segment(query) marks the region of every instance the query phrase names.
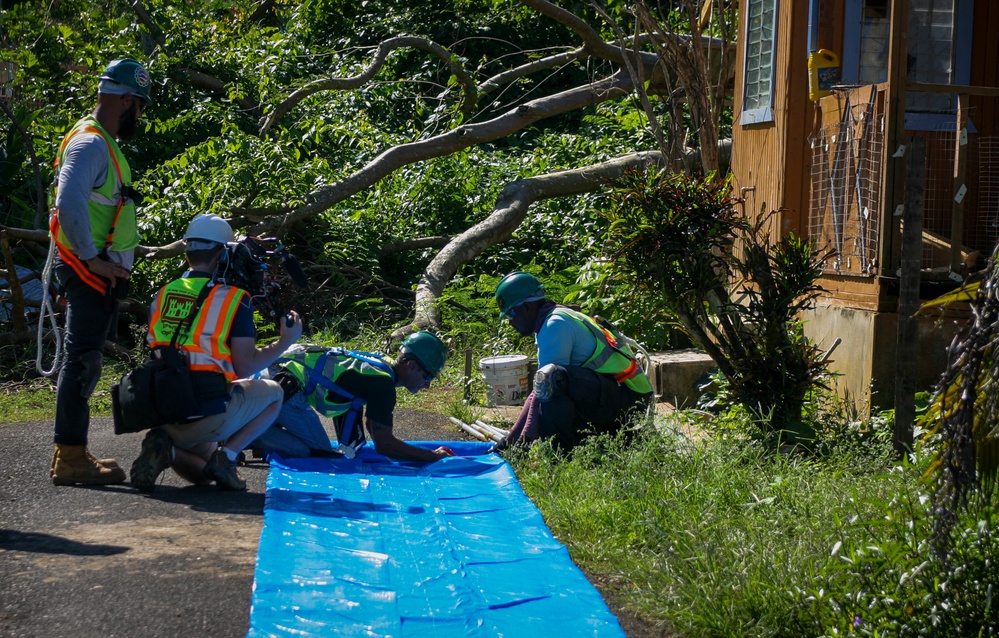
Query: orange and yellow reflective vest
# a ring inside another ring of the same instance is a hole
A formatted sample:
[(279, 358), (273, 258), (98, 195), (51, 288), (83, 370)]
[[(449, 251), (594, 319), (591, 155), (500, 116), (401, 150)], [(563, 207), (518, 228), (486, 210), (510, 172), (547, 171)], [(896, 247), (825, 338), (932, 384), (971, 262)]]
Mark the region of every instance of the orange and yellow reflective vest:
[[(217, 284), (212, 287), (196, 316), (190, 329), (178, 338), (177, 345), (185, 353), (190, 369), (194, 371), (221, 372), (229, 381), (237, 379), (233, 364), (231, 351), (226, 342), (234, 318), (241, 301), (248, 293), (238, 287), (222, 284)], [(209, 279), (202, 277), (179, 278), (161, 289), (152, 303), (147, 342), (151, 348), (169, 346), (175, 332), (186, 319), (195, 305), (203, 287), (209, 283)]]
[[(116, 141), (104, 130), (93, 115), (89, 115), (76, 123), (63, 139), (54, 163), (57, 184), (59, 167), (66, 149), (71, 139), (80, 134), (99, 135), (108, 146), (109, 152), (107, 171), (108, 178), (102, 186), (91, 191), (88, 206), (92, 237), (96, 246), (105, 250), (123, 251), (133, 249), (139, 242), (134, 202), (123, 195), (123, 189), (132, 183), (130, 168)], [(99, 292), (104, 293), (107, 287), (103, 280), (89, 271), (73, 252), (73, 248), (59, 224), (58, 211), (54, 206), (56, 193), (53, 188), (52, 197), (53, 210), (50, 221), (50, 234), (55, 242), (61, 259), (70, 266), (85, 283)]]

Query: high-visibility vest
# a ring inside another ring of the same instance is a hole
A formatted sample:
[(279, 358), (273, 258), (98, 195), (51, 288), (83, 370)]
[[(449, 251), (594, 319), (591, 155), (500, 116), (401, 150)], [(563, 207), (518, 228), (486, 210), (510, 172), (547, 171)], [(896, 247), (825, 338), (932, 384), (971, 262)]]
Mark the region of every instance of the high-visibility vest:
[[(134, 202), (123, 194), (124, 187), (131, 186), (132, 180), (129, 165), (115, 140), (106, 132), (92, 114), (76, 123), (63, 139), (54, 162), (57, 185), (60, 166), (69, 142), (79, 134), (99, 135), (107, 145), (109, 150), (107, 178), (102, 186), (92, 189), (88, 201), (88, 208), (91, 231), (95, 245), (102, 251), (125, 251), (135, 248), (139, 242)], [(89, 271), (74, 253), (71, 243), (59, 224), (58, 211), (54, 206), (56, 191), (53, 187), (52, 198), (52, 213), (50, 221), (50, 234), (55, 242), (61, 259), (70, 266), (84, 282), (99, 292), (106, 292), (107, 285), (101, 278)]]
[[(327, 417), (334, 417), (345, 413), (352, 409), (358, 410), (365, 402), (340, 388), (336, 384), (337, 379), (344, 373), (350, 370), (366, 376), (375, 377), (386, 376), (395, 384), (395, 375), (391, 366), (376, 355), (337, 348), (319, 348), (307, 346), (297, 346), (284, 353), (279, 361), (281, 367), (292, 375), (299, 381), (308, 402), (315, 410)], [(327, 391), (336, 392), (345, 401), (331, 401)]]
[(586, 328), (594, 338), (594, 350), (581, 366), (612, 378), (641, 395), (652, 392), (652, 387), (648, 378), (638, 365), (629, 346), (619, 341), (611, 331), (601, 326), (592, 318), (584, 314), (565, 307), (558, 307), (552, 312)]
[[(223, 284), (216, 284), (211, 289), (194, 319), (189, 330), (178, 338), (177, 346), (185, 353), (190, 369), (196, 371), (221, 372), (230, 381), (237, 378), (232, 361), (232, 353), (226, 341), (240, 302), (248, 293), (240, 288)], [(179, 278), (161, 289), (152, 303), (147, 342), (151, 348), (169, 346), (175, 332), (186, 319), (197, 301), (203, 287), (209, 283), (209, 279), (202, 277)]]

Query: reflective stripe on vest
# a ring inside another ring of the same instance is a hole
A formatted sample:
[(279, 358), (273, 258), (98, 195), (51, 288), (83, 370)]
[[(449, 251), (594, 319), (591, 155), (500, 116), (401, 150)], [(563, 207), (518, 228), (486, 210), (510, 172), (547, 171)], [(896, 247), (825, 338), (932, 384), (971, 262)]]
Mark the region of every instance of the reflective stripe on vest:
[(586, 328), (595, 339), (594, 350), (582, 366), (598, 373), (611, 376), (618, 382), (641, 394), (652, 392), (652, 386), (645, 374), (638, 365), (626, 344), (619, 344), (613, 334), (599, 325), (589, 316), (564, 307), (557, 307), (553, 312)]
[[(134, 202), (122, 196), (123, 186), (131, 186), (132, 178), (129, 165), (115, 140), (101, 127), (96, 118), (91, 115), (78, 121), (62, 141), (54, 163), (57, 184), (59, 167), (68, 144), (76, 135), (83, 134), (99, 135), (109, 149), (107, 178), (102, 186), (92, 189), (88, 201), (91, 232), (95, 245), (106, 250), (124, 251), (132, 249), (139, 244)], [(73, 248), (65, 234), (57, 227), (54, 236), (58, 245), (69, 251)]]
[[(199, 371), (220, 372), (229, 380), (235, 380), (237, 376), (233, 365), (231, 351), (226, 341), (240, 302), (248, 293), (234, 286), (216, 284), (209, 292), (193, 322), (192, 328), (178, 339), (178, 345), (186, 354), (190, 369)], [(159, 291), (152, 304), (147, 342), (151, 348), (169, 346), (175, 330), (184, 322), (196, 302), (202, 287), (209, 283), (206, 277), (176, 279)]]

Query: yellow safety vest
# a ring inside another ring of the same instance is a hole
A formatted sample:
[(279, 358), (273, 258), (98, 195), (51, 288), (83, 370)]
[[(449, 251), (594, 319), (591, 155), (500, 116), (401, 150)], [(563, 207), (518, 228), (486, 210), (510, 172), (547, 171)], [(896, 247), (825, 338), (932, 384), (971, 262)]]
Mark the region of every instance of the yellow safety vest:
[[(190, 369), (196, 371), (221, 372), (230, 381), (237, 378), (232, 361), (232, 353), (226, 341), (239, 304), (248, 293), (238, 287), (222, 284), (215, 284), (207, 295), (189, 330), (178, 338), (177, 345), (186, 355)], [(179, 278), (161, 289), (152, 303), (147, 342), (151, 348), (169, 346), (175, 332), (188, 316), (195, 304), (203, 287), (208, 284), (209, 279), (203, 277)]]

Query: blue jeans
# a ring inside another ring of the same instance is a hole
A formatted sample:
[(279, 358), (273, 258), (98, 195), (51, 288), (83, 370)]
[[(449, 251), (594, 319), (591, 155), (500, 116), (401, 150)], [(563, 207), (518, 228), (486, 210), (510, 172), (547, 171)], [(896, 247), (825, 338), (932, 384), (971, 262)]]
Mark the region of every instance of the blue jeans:
[(255, 440), (249, 447), (261, 449), (265, 452), (275, 452), (287, 458), (308, 458), (313, 450), (331, 451), (333, 448), (328, 434), (324, 428), (318, 415), (306, 399), (305, 395), (299, 391), (284, 402), (276, 422)]
[(89, 430), (89, 400), (101, 375), (103, 359), (103, 349), (118, 303), (117, 297), (109, 297), (96, 291), (81, 280), (70, 267), (60, 261), (55, 262), (55, 275), (62, 285), (67, 303), (67, 312), (64, 347), (64, 361), (57, 380), (57, 390), (54, 443), (64, 445), (87, 445)]

